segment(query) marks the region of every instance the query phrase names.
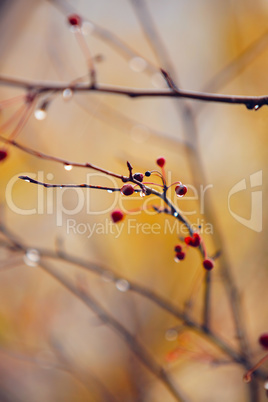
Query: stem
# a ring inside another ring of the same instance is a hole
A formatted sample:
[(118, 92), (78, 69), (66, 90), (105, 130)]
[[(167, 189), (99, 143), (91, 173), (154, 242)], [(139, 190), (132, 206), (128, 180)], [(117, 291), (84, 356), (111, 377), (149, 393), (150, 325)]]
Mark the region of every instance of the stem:
[(0, 84), (22, 88), (28, 91), (33, 90), (35, 91), (37, 96), (49, 92), (63, 92), (67, 87), (74, 92), (91, 92), (102, 93), (126, 96), (133, 98), (148, 97), (156, 97), (183, 98), (206, 102), (210, 102), (245, 105), (249, 109), (258, 109), (262, 106), (268, 104), (268, 96), (249, 96), (229, 95), (217, 94), (193, 91), (185, 90), (163, 90), (139, 89), (116, 86), (103, 85), (98, 85), (94, 87), (83, 84), (79, 85), (75, 85), (68, 83), (61, 83), (37, 81), (31, 81), (23, 80), (2, 76), (0, 76)]
[[(237, 288), (234, 282), (230, 267), (221, 232), (218, 226), (213, 204), (209, 196), (207, 198), (207, 218), (214, 226), (214, 243), (217, 239), (222, 251), (222, 257), (220, 261), (220, 267), (224, 277), (224, 284), (229, 299), (237, 336), (239, 342), (241, 353), (247, 356), (251, 355), (240, 311), (240, 302)], [(175, 77), (175, 70), (168, 56), (165, 46), (162, 41), (155, 26), (150, 13), (147, 7), (146, 1), (136, 0), (131, 0), (147, 39), (153, 50), (159, 59), (161, 66), (171, 73), (171, 76), (162, 70), (168, 86), (171, 88), (172, 93), (179, 95), (184, 92), (178, 88), (171, 77)], [(207, 181), (202, 160), (200, 154), (198, 142), (198, 133), (194, 116), (193, 110), (188, 104), (182, 103), (176, 109), (183, 122), (185, 130), (185, 138), (189, 138), (192, 147), (185, 149), (188, 157), (190, 170), (194, 181), (199, 184), (200, 183), (206, 184)], [(205, 288), (203, 314), (204, 324), (206, 331), (210, 329), (210, 304), (211, 282), (207, 279)], [(217, 101), (221, 98), (221, 101), (230, 103), (234, 102), (241, 101), (241, 97), (216, 95), (216, 98), (210, 94), (203, 93), (202, 100)], [(254, 384), (250, 390), (249, 398), (251, 402), (255, 402), (257, 395), (256, 388)], [(259, 108), (259, 103), (254, 103), (253, 100), (244, 103), (248, 109)], [(263, 98), (262, 101), (267, 102), (267, 96), (265, 101)], [(200, 101), (201, 98), (195, 93)], [(186, 97), (191, 94), (188, 93)]]

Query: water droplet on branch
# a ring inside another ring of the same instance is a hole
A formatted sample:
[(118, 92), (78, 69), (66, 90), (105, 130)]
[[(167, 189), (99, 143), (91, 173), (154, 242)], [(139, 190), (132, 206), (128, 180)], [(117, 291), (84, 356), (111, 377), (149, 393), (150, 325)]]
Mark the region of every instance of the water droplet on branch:
[(67, 88), (63, 91), (62, 96), (65, 101), (67, 101), (71, 99), (73, 95), (73, 91), (69, 88)]
[(38, 120), (44, 120), (47, 116), (47, 112), (44, 110), (40, 108), (38, 109), (36, 109), (34, 113), (35, 118)]
[(129, 66), (133, 71), (137, 72), (141, 72), (145, 70), (147, 66), (147, 64), (146, 60), (138, 56), (131, 58), (129, 62)]
[(121, 279), (117, 280), (115, 284), (117, 289), (122, 292), (125, 292), (129, 290), (130, 286), (128, 281), (124, 279)]
[(28, 249), (26, 252), (26, 253), (23, 258), (24, 261), (26, 265), (33, 267), (37, 266), (40, 260), (40, 255), (38, 251), (39, 250), (33, 249)]
[(68, 164), (65, 164), (64, 167), (65, 170), (68, 171), (72, 170), (73, 166)]
[(165, 334), (165, 339), (168, 341), (173, 341), (177, 339), (178, 338), (178, 334), (176, 330), (174, 329), (168, 329)]

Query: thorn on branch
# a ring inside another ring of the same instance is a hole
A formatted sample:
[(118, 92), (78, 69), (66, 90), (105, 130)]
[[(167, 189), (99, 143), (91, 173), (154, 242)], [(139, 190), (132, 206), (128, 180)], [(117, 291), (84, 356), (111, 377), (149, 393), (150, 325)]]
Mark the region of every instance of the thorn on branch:
[(164, 78), (167, 83), (168, 87), (174, 91), (177, 92), (179, 91), (176, 85), (170, 76), (165, 70), (161, 68), (161, 70), (160, 68), (162, 74)]
[(127, 160), (127, 165), (129, 172), (129, 178), (132, 179), (132, 172), (133, 168), (130, 162), (128, 161)]

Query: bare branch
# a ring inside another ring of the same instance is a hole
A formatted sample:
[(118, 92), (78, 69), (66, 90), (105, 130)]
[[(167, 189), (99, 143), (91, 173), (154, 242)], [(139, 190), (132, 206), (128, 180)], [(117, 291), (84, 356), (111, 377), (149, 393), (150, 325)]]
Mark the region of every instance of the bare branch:
[(183, 90), (176, 91), (172, 90), (161, 90), (139, 89), (129, 88), (116, 86), (102, 85), (99, 84), (94, 87), (85, 84), (77, 85), (67, 83), (43, 82), (29, 81), (0, 76), (0, 84), (21, 88), (30, 91), (35, 91), (37, 96), (53, 91), (53, 92), (57, 93), (63, 92), (67, 87), (74, 92), (81, 93), (89, 92), (102, 93), (125, 96), (132, 98), (155, 97), (182, 98), (196, 100), (198, 101), (245, 105), (249, 109), (253, 109), (257, 110), (262, 106), (268, 104), (268, 96), (249, 96), (229, 95), (217, 94), (193, 91)]

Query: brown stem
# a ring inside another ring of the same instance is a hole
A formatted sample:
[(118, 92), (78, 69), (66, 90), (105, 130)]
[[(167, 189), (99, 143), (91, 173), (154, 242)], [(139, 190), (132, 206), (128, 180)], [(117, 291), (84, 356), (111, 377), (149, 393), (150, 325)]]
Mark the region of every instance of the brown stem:
[[(249, 357), (250, 351), (243, 321), (242, 320), (240, 309), (240, 302), (237, 288), (234, 282), (233, 277), (219, 226), (215, 215), (214, 206), (210, 197), (207, 197), (207, 218), (214, 226), (214, 242), (218, 241), (222, 251), (222, 257), (220, 261), (220, 267), (223, 274), (225, 287), (229, 300), (235, 325), (236, 332), (240, 346), (241, 353)], [(183, 92), (175, 83), (173, 79), (175, 76), (175, 70), (168, 56), (165, 45), (163, 44), (157, 29), (154, 24), (147, 6), (146, 1), (136, 0), (131, 0), (147, 39), (153, 50), (159, 59), (160, 65), (172, 74), (163, 73), (168, 85), (173, 93), (181, 94)], [(193, 110), (190, 105), (183, 103), (176, 109), (183, 122), (185, 130), (185, 136), (189, 138), (192, 147), (186, 149), (190, 168), (193, 178), (196, 183), (207, 183), (206, 176), (199, 148), (198, 133), (194, 116)], [(211, 282), (207, 280), (205, 288), (203, 314), (204, 321), (203, 324), (207, 331), (210, 327), (210, 304)], [(255, 383), (251, 385), (249, 398), (251, 402), (255, 401), (257, 394)], [(248, 109), (259, 109), (259, 104), (252, 101), (244, 103)], [(238, 101), (237, 98), (227, 95), (227, 98), (220, 95), (222, 101), (230, 103)], [(203, 94), (208, 101), (209, 99), (208, 94)], [(266, 103), (268, 98), (266, 97)]]
[(37, 96), (49, 92), (63, 92), (67, 87), (74, 92), (91, 92), (102, 93), (126, 96), (133, 98), (150, 97), (157, 97), (180, 98), (190, 99), (199, 101), (210, 102), (245, 105), (249, 109), (253, 109), (257, 110), (262, 106), (268, 104), (268, 96), (249, 96), (229, 95), (217, 94), (193, 91), (185, 90), (161, 90), (139, 89), (105, 85), (98, 85), (94, 87), (83, 84), (79, 85), (73, 85), (69, 83), (41, 82), (22, 80), (8, 77), (0, 76), (0, 84), (5, 85), (12, 86), (24, 89), (28, 91), (35, 91)]

